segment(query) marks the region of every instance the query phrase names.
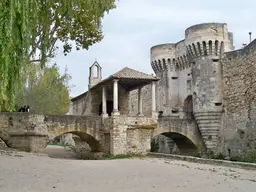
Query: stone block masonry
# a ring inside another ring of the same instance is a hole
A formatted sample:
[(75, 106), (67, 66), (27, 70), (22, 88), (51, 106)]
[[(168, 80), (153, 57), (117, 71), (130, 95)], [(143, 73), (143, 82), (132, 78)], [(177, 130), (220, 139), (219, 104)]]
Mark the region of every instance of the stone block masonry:
[(219, 150), (224, 152), (226, 154), (231, 153), (231, 155), (239, 155), (244, 154), (250, 151), (256, 150), (256, 97), (255, 99), (256, 88), (256, 39), (243, 49), (231, 52), (226, 53), (222, 61), (223, 71), (223, 95), (224, 113), (222, 121), (223, 125), (221, 130), (219, 139), (221, 143)]

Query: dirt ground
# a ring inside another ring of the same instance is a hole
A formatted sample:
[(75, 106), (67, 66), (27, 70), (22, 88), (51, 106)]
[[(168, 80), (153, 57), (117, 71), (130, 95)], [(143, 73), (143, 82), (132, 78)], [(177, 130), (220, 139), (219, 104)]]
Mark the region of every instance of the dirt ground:
[[(47, 154), (32, 154), (21, 152), (7, 152), (3, 150), (0, 151), (0, 192), (54, 192), (58, 191), (65, 192), (97, 192), (101, 191), (108, 192), (163, 192), (167, 191), (184, 192), (221, 192), (225, 191), (230, 192), (256, 192), (256, 171), (252, 171), (225, 167), (206, 165), (173, 160), (157, 159), (146, 158), (141, 159), (105, 160), (97, 161), (75, 160), (73, 154), (69, 150), (53, 146), (48, 148), (43, 152)], [(47, 156), (48, 153), (51, 157)]]

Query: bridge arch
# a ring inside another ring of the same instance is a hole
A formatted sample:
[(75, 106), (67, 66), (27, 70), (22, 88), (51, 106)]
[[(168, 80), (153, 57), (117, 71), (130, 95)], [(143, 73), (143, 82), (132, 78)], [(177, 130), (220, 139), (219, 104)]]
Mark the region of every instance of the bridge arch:
[(9, 147), (10, 147), (8, 140), (8, 138), (4, 133), (3, 131), (2, 134), (0, 129), (0, 140), (2, 140), (8, 148)]
[(8, 140), (5, 140), (0, 134), (0, 142), (1, 144), (1, 140), (7, 147), (10, 147), (7, 141)]
[(52, 132), (48, 135), (49, 139), (47, 144), (55, 138), (61, 135), (71, 133), (69, 134), (73, 134), (79, 137), (81, 141), (87, 142), (91, 149), (91, 152), (102, 152), (103, 150), (101, 145), (99, 141), (95, 137), (88, 133), (84, 131), (74, 130), (59, 129), (58, 131)]
[[(175, 132), (163, 132), (162, 134), (156, 135), (151, 139), (153, 139), (159, 136), (164, 136), (166, 141), (164, 141), (166, 142), (160, 141), (166, 145), (164, 146), (171, 149), (162, 149), (165, 147), (161, 146), (160, 147), (161, 143), (158, 144), (158, 148), (159, 152), (165, 151), (169, 151), (166, 153), (171, 153), (175, 150), (172, 148), (176, 147), (175, 152), (173, 153), (177, 153), (177, 150), (179, 154), (195, 154), (199, 152), (200, 152), (200, 145), (198, 145), (197, 141), (193, 141), (193, 138), (190, 138), (182, 134)], [(152, 148), (155, 143), (153, 145), (151, 141), (151, 151), (153, 152)]]

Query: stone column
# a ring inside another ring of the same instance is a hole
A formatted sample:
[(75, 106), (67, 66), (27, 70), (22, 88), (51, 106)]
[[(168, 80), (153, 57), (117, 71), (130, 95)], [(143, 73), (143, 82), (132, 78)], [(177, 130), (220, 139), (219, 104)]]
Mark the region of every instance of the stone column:
[(113, 110), (112, 114), (115, 115), (120, 115), (120, 113), (118, 109), (118, 79), (114, 79), (113, 82), (114, 82), (113, 85)]
[(154, 80), (152, 83), (152, 97), (151, 95), (152, 103), (152, 118), (155, 118), (156, 116), (156, 83)]
[(138, 116), (143, 116), (142, 107), (142, 88), (139, 88), (138, 91)]
[(105, 118), (103, 117), (108, 117), (107, 110), (107, 104), (106, 99), (107, 101), (107, 95), (106, 88), (104, 85), (102, 88), (102, 117)]

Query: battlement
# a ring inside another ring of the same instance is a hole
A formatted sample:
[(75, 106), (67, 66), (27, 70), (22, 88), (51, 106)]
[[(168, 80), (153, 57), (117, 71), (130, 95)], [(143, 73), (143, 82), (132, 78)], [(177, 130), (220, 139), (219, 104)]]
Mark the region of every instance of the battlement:
[(151, 47), (151, 65), (155, 73), (158, 74), (163, 72), (167, 70), (174, 71), (180, 71), (191, 67), (195, 60), (200, 57), (210, 56), (214, 59), (222, 57), (223, 53), (228, 51), (233, 50), (233, 36), (231, 32), (228, 33), (227, 24), (223, 23), (204, 23), (202, 24), (194, 25), (190, 27), (185, 30), (185, 39), (180, 41), (177, 43), (171, 43), (158, 45)]

